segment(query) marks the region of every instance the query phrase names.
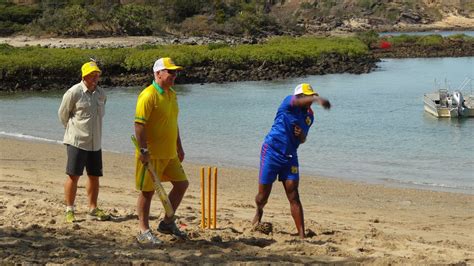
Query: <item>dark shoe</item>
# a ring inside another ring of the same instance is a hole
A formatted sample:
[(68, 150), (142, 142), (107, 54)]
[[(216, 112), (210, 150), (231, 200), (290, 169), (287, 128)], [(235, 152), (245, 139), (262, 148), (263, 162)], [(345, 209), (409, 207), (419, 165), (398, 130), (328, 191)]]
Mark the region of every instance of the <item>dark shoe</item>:
[(187, 237), (187, 234), (179, 229), (174, 221), (170, 223), (166, 223), (163, 221), (161, 221), (158, 226), (157, 231), (158, 231), (164, 234), (170, 234), (176, 236), (176, 237), (185, 238)]

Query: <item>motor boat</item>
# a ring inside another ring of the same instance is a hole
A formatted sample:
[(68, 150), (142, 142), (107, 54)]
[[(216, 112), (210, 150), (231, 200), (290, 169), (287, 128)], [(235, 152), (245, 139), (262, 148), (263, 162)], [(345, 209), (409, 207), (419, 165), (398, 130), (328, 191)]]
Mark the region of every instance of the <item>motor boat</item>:
[(432, 93), (428, 93), (424, 95), (424, 110), (429, 113), (439, 118), (452, 118), (459, 117), (457, 118), (468, 117), (474, 117), (474, 95), (471, 93), (470, 95), (464, 96), (461, 91), (472, 79), (467, 79), (459, 89), (449, 93), (448, 89), (438, 89), (438, 91)]

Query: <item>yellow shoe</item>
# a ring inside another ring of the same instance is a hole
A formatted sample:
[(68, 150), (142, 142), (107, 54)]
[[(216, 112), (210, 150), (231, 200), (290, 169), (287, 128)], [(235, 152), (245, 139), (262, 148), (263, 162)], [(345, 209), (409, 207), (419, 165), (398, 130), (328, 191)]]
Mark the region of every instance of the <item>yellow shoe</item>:
[(89, 212), (88, 217), (89, 219), (94, 220), (103, 221), (107, 221), (111, 219), (110, 215), (105, 213), (102, 209), (96, 208)]
[(71, 211), (67, 211), (65, 217), (66, 223), (72, 223), (76, 222), (75, 216), (73, 211), (69, 210)]

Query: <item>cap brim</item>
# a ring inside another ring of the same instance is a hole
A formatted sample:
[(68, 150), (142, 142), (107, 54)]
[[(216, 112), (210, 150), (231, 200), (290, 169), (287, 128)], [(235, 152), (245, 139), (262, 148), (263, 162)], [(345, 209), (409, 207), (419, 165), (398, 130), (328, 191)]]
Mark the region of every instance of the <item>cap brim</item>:
[(173, 66), (167, 67), (164, 69), (171, 70), (180, 70), (184, 69), (180, 66), (175, 66), (177, 65)]

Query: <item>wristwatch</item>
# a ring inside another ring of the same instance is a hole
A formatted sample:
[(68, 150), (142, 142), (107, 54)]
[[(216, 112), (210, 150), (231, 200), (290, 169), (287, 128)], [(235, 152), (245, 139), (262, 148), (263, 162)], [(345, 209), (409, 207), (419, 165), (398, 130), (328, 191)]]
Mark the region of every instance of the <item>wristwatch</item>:
[(140, 152), (143, 156), (144, 155), (148, 153), (148, 149), (146, 148), (140, 148)]

